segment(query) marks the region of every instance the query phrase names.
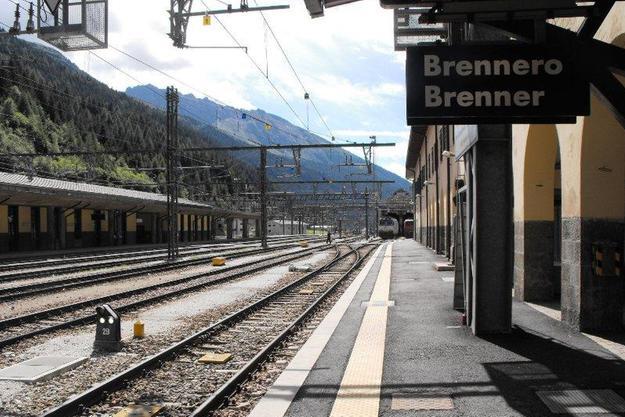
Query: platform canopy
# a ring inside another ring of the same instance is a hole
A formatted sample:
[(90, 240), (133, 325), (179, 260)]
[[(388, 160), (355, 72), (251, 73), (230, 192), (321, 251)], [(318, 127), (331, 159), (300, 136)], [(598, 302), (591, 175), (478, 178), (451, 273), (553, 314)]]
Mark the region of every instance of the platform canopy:
[[(0, 204), (10, 205), (71, 207), (104, 210), (140, 211), (167, 214), (167, 199), (166, 195), (113, 187), (67, 181), (0, 172)], [(188, 214), (211, 215), (229, 218), (255, 218), (260, 217), (258, 213), (245, 212), (223, 209), (204, 203), (183, 198), (179, 198), (179, 205), (180, 211)]]

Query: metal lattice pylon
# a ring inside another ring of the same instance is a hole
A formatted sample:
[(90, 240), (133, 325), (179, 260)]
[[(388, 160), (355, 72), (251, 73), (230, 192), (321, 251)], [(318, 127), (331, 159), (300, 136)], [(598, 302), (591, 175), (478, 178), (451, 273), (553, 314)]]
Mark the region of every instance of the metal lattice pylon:
[(179, 249), (178, 244), (179, 240), (178, 213), (178, 177), (180, 162), (178, 147), (178, 134), (177, 130), (178, 118), (178, 110), (179, 98), (177, 89), (173, 87), (167, 87), (167, 148), (167, 192), (168, 246), (168, 260), (173, 261), (179, 256)]
[(186, 44), (187, 26), (188, 28), (189, 18), (186, 14), (190, 13), (192, 8), (193, 0), (171, 0), (170, 9), (170, 31), (169, 35), (172, 40), (175, 47), (183, 48)]

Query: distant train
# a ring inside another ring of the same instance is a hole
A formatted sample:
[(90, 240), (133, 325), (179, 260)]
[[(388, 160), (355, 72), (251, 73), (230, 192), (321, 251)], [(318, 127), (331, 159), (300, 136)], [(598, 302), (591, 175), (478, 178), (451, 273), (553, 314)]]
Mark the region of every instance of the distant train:
[(393, 239), (398, 235), (399, 231), (399, 224), (397, 220), (393, 218), (389, 217), (383, 217), (379, 220), (378, 231), (378, 235), (383, 239)]
[(404, 237), (408, 239), (412, 239), (414, 236), (414, 220), (412, 219), (406, 219), (404, 222), (403, 227), (404, 233)]

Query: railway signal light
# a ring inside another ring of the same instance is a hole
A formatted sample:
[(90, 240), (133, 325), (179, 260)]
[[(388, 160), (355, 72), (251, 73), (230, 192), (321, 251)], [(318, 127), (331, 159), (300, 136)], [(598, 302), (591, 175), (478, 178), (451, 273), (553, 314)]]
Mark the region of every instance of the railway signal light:
[(121, 318), (110, 305), (104, 303), (104, 305), (96, 307), (96, 314), (97, 318), (96, 329), (96, 336), (94, 344), (94, 349), (111, 352), (121, 351)]

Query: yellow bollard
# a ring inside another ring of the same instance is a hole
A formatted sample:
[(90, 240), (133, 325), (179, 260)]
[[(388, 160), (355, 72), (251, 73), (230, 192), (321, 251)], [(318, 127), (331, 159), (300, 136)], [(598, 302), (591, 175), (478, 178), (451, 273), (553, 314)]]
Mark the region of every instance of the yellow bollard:
[(145, 326), (143, 322), (139, 320), (138, 320), (134, 323), (133, 330), (134, 334), (134, 338), (143, 338), (145, 335)]

